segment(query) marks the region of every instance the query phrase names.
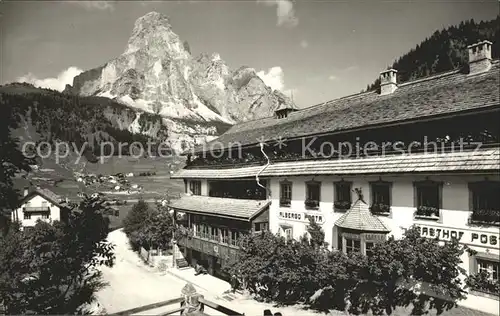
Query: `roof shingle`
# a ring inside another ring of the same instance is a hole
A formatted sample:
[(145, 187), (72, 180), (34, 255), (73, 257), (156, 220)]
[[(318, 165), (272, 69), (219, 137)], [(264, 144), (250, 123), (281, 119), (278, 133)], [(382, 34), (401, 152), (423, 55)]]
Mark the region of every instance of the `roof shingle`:
[(384, 225), (382, 221), (371, 213), (366, 203), (358, 199), (350, 209), (335, 222), (335, 225), (342, 228), (364, 231), (379, 232), (389, 232), (390, 230)]
[[(436, 154), (426, 153), (396, 155), (348, 159), (300, 161), (272, 163), (259, 174), (261, 177), (272, 176), (329, 175), (363, 175), (389, 173), (421, 173), (430, 172), (493, 171), (498, 172), (500, 168), (500, 148)], [(253, 166), (225, 169), (182, 169), (175, 173), (171, 178), (197, 178), (220, 179), (255, 177), (264, 166)]]
[(267, 207), (268, 207), (271, 201), (259, 200), (236, 199), (202, 196), (192, 196), (184, 195), (180, 199), (172, 201), (170, 205), (172, 208), (181, 210), (188, 211), (221, 217), (229, 217), (244, 220), (250, 220), (257, 215)]
[(257, 139), (266, 141), (276, 139), (280, 137), (290, 139), (310, 135), (339, 132), (359, 128), (367, 128), (392, 123), (450, 114), (499, 106), (500, 82), (499, 76), (500, 62), (496, 60), (489, 71), (481, 74), (472, 75), (464, 74), (457, 70), (399, 85), (397, 90), (393, 93), (388, 95), (381, 95), (377, 92), (367, 92), (349, 96), (326, 102), (322, 104), (291, 113), (286, 118), (278, 119), (271, 117), (240, 123), (234, 126), (218, 138), (204, 146), (197, 147), (195, 151), (201, 151), (211, 148), (211, 143), (217, 142), (219, 148), (223, 145), (225, 149), (233, 144), (250, 145), (259, 143)]

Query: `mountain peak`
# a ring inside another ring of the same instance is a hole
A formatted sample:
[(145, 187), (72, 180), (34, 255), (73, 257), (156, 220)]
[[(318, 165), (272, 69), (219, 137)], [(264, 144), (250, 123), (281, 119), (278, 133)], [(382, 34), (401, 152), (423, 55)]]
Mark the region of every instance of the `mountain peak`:
[(169, 131), (169, 139), (178, 143), (174, 147), (184, 141), (191, 145), (217, 135), (219, 124), (230, 124), (239, 121), (272, 115), (274, 109), (287, 100), (272, 91), (257, 75), (253, 68), (244, 67), (233, 73), (218, 53), (203, 53), (194, 58), (189, 51), (189, 44), (183, 42), (173, 30), (166, 15), (156, 12), (151, 12), (137, 19), (125, 52), (105, 65), (85, 72), (74, 78), (73, 88), (67, 87), (65, 91), (85, 96), (96, 95), (110, 98), (142, 112), (161, 116)]
[(154, 11), (152, 11), (137, 19), (135, 23), (135, 27), (142, 26), (160, 25), (169, 26), (170, 28), (170, 20), (168, 16), (164, 14)]
[(149, 50), (152, 48), (154, 50), (162, 50), (162, 47), (167, 47), (170, 49), (174, 47), (174, 50), (182, 50), (182, 57), (186, 57), (185, 50), (177, 34), (172, 31), (169, 18), (165, 15), (157, 12), (150, 12), (136, 20), (131, 36), (129, 39), (125, 54), (134, 53), (142, 48)]

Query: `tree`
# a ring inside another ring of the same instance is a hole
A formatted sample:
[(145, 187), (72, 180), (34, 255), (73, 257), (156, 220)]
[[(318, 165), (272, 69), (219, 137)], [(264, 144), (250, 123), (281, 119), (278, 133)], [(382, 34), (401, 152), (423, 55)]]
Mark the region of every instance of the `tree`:
[[(427, 309), (435, 309), (438, 314), (455, 306), (457, 301), (464, 298), (465, 292), (459, 278), (464, 271), (460, 268), (461, 256), (466, 249), (455, 240), (442, 244), (440, 240), (421, 237), (416, 227), (407, 231), (403, 239), (396, 240), (391, 237), (386, 242), (378, 243), (372, 248), (370, 257), (357, 253), (344, 254), (338, 251), (331, 252), (323, 247), (318, 247), (321, 230), (316, 227), (312, 227), (315, 237), (311, 234), (310, 240), (305, 239), (286, 241), (284, 238), (268, 233), (243, 237), (238, 259), (230, 265), (229, 272), (240, 277), (250, 292), (263, 299), (284, 304), (303, 302), (318, 310), (326, 311), (331, 309), (346, 310), (351, 314), (371, 313), (376, 314), (391, 313), (399, 306), (413, 306), (412, 314), (422, 314)], [(412, 287), (417, 284), (423, 284), (425, 290), (416, 293)]]
[(310, 237), (310, 242), (313, 247), (318, 247), (326, 245), (325, 240), (325, 234), (321, 226), (315, 221), (313, 217), (309, 217), (309, 225), (307, 228), (307, 232), (309, 233)]
[(141, 241), (140, 239), (139, 232), (145, 224), (148, 216), (149, 209), (149, 205), (142, 199), (140, 199), (137, 204), (133, 205), (131, 211), (128, 213), (123, 222), (124, 227), (123, 229), (126, 234), (129, 238), (129, 241), (136, 250), (140, 245)]
[(7, 221), (6, 220), (9, 216), (8, 212), (18, 206), (20, 195), (13, 185), (13, 179), (18, 173), (31, 171), (30, 165), (33, 161), (21, 152), (18, 140), (12, 137), (11, 131), (19, 127), (20, 118), (23, 113), (20, 109), (4, 102), (2, 95), (0, 93), (0, 182), (0, 228), (5, 227)]
[[(412, 314), (420, 315), (425, 313), (427, 309), (435, 309), (438, 314), (455, 306), (457, 301), (464, 298), (465, 292), (459, 277), (464, 273), (463, 269), (458, 265), (462, 262), (460, 258), (466, 248), (454, 240), (441, 245), (438, 240), (421, 237), (417, 228), (411, 228), (405, 234), (404, 238), (396, 240), (392, 237), (385, 242), (376, 244), (372, 250), (369, 258), (358, 254), (348, 254), (347, 262), (343, 263), (348, 267), (345, 275), (332, 275), (337, 292), (342, 287), (345, 291), (345, 300), (350, 302), (349, 313), (354, 314), (366, 313), (370, 311), (374, 314), (390, 314), (399, 306), (413, 306)], [(415, 284), (423, 284), (423, 292), (415, 292), (414, 288)], [(347, 277), (342, 286), (337, 283), (345, 277)]]
[(87, 198), (81, 202), (78, 210), (71, 211), (67, 224), (57, 221), (52, 224), (40, 221), (30, 230), (20, 230), (19, 224), (15, 223), (4, 237), (0, 236), (0, 300), (4, 300), (8, 314), (71, 314), (84, 312), (84, 305), (91, 302), (94, 298), (94, 293), (103, 286), (102, 275), (98, 268), (102, 265), (112, 266), (114, 262), (113, 245), (106, 241), (108, 230), (109, 222), (102, 214), (105, 208), (102, 200)]
[(173, 218), (168, 211), (167, 207), (158, 203), (155, 209), (150, 208), (148, 204), (142, 199), (134, 205), (131, 211), (124, 220), (124, 230), (133, 246), (136, 250), (141, 247), (145, 247), (149, 250), (156, 248), (162, 248), (162, 249), (170, 243), (175, 229)]

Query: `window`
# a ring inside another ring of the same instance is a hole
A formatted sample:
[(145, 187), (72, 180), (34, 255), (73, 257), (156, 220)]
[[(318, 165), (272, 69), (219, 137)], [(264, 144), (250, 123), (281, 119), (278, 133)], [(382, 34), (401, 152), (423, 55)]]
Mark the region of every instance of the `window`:
[(374, 243), (372, 242), (366, 242), (365, 244), (365, 248), (366, 256), (371, 256), (372, 254), (372, 248), (374, 247)]
[(494, 181), (482, 181), (484, 182), (470, 183), (469, 187), (472, 194), (472, 210), (500, 210), (500, 200), (498, 197), (498, 192), (500, 192), (500, 182)]
[(337, 210), (348, 210), (351, 206), (352, 201), (351, 194), (351, 182), (341, 181), (335, 183), (335, 195), (334, 208)]
[(356, 252), (360, 252), (361, 249), (360, 240), (348, 239), (346, 237), (346, 253)]
[(319, 207), (320, 197), (321, 183), (316, 181), (311, 181), (306, 183), (306, 198), (305, 205), (306, 209), (318, 209)]
[(338, 234), (337, 245), (337, 250), (338, 250), (342, 251), (343, 249), (343, 238), (341, 234)]
[(440, 185), (438, 182), (430, 181), (425, 181), (423, 182), (418, 182), (414, 185), (416, 185), (416, 189), (417, 207), (423, 206), (432, 207), (439, 209), (440, 207)]
[(31, 219), (31, 214), (30, 213), (26, 213), (25, 211), (24, 215), (24, 219), (27, 220)]
[(254, 230), (257, 232), (268, 230), (268, 223), (262, 222), (264, 223), (255, 223), (254, 226)]
[(50, 216), (49, 215), (51, 214), (47, 213), (42, 213), (41, 216), (42, 219), (49, 219)]
[(383, 181), (379, 181), (375, 182), (371, 182), (371, 189), (372, 199), (371, 211), (374, 213), (389, 213), (391, 204), (391, 183)]
[(190, 181), (190, 190), (193, 195), (201, 195), (201, 181)]
[(280, 207), (290, 207), (291, 203), (292, 195), (292, 183), (287, 181), (284, 181), (280, 183)]
[(287, 228), (284, 230), (286, 239), (289, 240), (293, 239), (293, 232), (292, 228)]
[(490, 279), (493, 280), (498, 281), (499, 271), (499, 262), (495, 262), (481, 259), (477, 259), (478, 269), (478, 273), (484, 272), (488, 272), (489, 274)]
[(439, 210), (441, 207), (441, 184), (437, 182), (426, 180), (428, 181), (416, 182), (415, 185), (415, 202), (417, 209), (416, 215), (429, 217), (439, 218)]

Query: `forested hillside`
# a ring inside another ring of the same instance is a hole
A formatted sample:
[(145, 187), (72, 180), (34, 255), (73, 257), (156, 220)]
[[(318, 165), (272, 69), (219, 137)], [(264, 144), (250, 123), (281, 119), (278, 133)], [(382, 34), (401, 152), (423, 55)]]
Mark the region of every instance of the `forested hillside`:
[[(102, 154), (112, 154), (108, 152), (100, 153), (100, 143), (109, 141), (115, 144), (139, 142), (145, 145), (149, 138), (159, 143), (168, 137), (166, 127), (161, 124), (161, 118), (153, 114), (141, 115), (138, 119), (135, 111), (110, 99), (98, 97), (82, 97), (64, 94), (53, 90), (36, 88), (29, 84), (16, 83), (0, 87), (0, 113), (3, 119), (9, 119), (15, 116), (20, 117), (23, 122), (20, 127), (26, 130), (32, 129), (37, 132), (36, 142), (46, 141), (53, 144), (56, 140), (75, 144), (76, 148), (82, 148), (83, 143), (87, 143), (85, 155), (88, 160), (92, 161)], [(139, 132), (132, 132), (127, 129), (137, 119)], [(154, 134), (146, 135), (140, 134), (154, 128)], [(122, 146), (122, 154), (129, 153), (128, 146)], [(110, 149), (111, 145), (103, 148)], [(119, 146), (114, 146), (116, 150)]]
[[(431, 36), (416, 46), (416, 47), (393, 63), (391, 67), (398, 71), (398, 83), (405, 82), (450, 70), (467, 67), (468, 59), (466, 47), (470, 45), (482, 40), (489, 40), (493, 42), (492, 51), (493, 58), (498, 58), (500, 54), (500, 15), (497, 18), (486, 22), (482, 21), (477, 23), (473, 20), (462, 22), (457, 26), (453, 26), (436, 32)], [(367, 86), (368, 91), (375, 90), (380, 87), (380, 81), (378, 78), (375, 82)]]

